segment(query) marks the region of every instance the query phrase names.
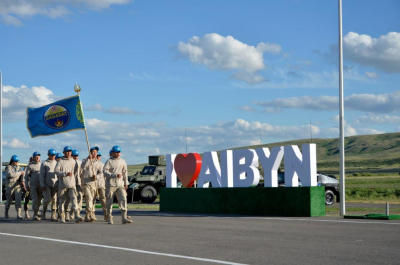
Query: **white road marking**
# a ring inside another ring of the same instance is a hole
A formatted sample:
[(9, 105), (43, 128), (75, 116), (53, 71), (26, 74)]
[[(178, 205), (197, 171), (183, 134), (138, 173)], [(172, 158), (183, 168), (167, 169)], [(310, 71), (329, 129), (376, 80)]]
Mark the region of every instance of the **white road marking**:
[(157, 252), (147, 251), (136, 249), (126, 248), (113, 246), (96, 244), (79, 242), (77, 241), (72, 241), (56, 239), (41, 237), (22, 235), (6, 233), (1, 233), (0, 231), (0, 235), (16, 237), (28, 238), (40, 240), (57, 242), (62, 243), (80, 245), (95, 247), (120, 250), (140, 253), (154, 255), (171, 257), (176, 258), (187, 259), (200, 261), (207, 262), (223, 264), (242, 265), (246, 265), (244, 264), (225, 261), (209, 259), (194, 257), (179, 255), (165, 253)]
[[(342, 220), (326, 220), (311, 219), (306, 219), (286, 218), (279, 218), (257, 217), (252, 218), (254, 219), (260, 219), (273, 220), (296, 221), (305, 221), (310, 222), (308, 221), (315, 222), (324, 222), (343, 223), (347, 223), (366, 224), (376, 224), (395, 225), (400, 225), (400, 223), (389, 223), (385, 222), (369, 221), (362, 221)], [(247, 218), (251, 218), (253, 217), (244, 217)]]
[[(377, 221), (368, 221), (372, 219), (365, 219), (365, 221), (353, 221), (356, 219), (343, 219), (339, 220), (321, 219), (313, 219), (318, 217), (308, 217), (307, 219), (301, 218), (293, 218), (271, 217), (261, 217), (239, 216), (215, 216), (198, 214), (194, 214), (186, 215), (181, 213), (177, 214), (169, 213), (155, 213), (155, 215), (163, 216), (166, 217), (179, 216), (183, 217), (187, 216), (194, 217), (198, 217), (217, 218), (217, 219), (221, 218), (236, 219), (236, 218), (241, 219), (246, 219), (269, 220), (274, 220), (293, 221), (322, 222), (345, 223), (368, 224), (375, 224), (396, 225), (400, 225), (400, 221), (399, 223), (392, 223)], [(363, 219), (358, 219), (361, 220)], [(390, 221), (392, 220), (387, 220)]]

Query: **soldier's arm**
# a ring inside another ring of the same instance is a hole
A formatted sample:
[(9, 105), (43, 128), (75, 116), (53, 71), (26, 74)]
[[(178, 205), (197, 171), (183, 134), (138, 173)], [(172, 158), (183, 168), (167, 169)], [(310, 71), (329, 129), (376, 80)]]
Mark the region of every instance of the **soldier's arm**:
[(89, 158), (84, 158), (86, 159), (83, 159), (81, 166), (81, 172), (84, 170), (88, 170), (90, 168), (91, 164), (90, 162), (91, 162)]
[(96, 168), (97, 172), (96, 170), (96, 175), (100, 177), (103, 176), (103, 168), (101, 163), (99, 162), (96, 163)]
[(79, 162), (76, 162), (74, 168), (74, 174), (76, 185), (77, 186), (81, 186), (81, 168), (78, 163)]
[(16, 171), (13, 170), (11, 166), (7, 166), (6, 169), (6, 175), (7, 179), (11, 179), (18, 178), (20, 176), (20, 172)]
[(40, 167), (39, 178), (40, 182), (40, 186), (43, 187), (45, 187), (46, 170), (46, 167), (44, 162), (43, 162)]
[(126, 187), (129, 183), (128, 182), (128, 176), (127, 165), (124, 161), (122, 172), (124, 184)]
[(58, 178), (62, 178), (67, 176), (67, 173), (66, 172), (62, 172), (62, 166), (60, 162), (57, 162), (56, 166), (54, 171)]
[(26, 188), (28, 188), (29, 190), (30, 182), (29, 180), (31, 171), (30, 166), (27, 166), (26, 170), (25, 171), (25, 175), (24, 180)]
[(110, 160), (108, 160), (105, 165), (103, 169), (103, 173), (106, 178), (116, 178), (117, 176), (117, 174), (113, 173), (110, 172)]

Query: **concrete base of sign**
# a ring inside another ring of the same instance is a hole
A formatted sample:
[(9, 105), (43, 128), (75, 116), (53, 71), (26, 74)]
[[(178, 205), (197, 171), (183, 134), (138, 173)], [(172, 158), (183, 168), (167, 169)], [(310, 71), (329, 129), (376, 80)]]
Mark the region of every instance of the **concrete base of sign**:
[(268, 188), (161, 188), (160, 195), (160, 212), (185, 212), (189, 213), (222, 214), (256, 215), (269, 216), (285, 216), (304, 217), (325, 216), (325, 187), (290, 187)]

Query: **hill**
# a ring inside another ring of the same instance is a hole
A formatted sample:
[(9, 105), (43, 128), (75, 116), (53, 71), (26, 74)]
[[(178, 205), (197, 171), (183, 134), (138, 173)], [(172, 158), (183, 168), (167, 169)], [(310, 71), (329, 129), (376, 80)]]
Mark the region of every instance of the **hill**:
[[(345, 137), (345, 164), (346, 172), (361, 172), (365, 171), (374, 172), (396, 172), (400, 171), (400, 133), (386, 133), (384, 134), (365, 135)], [(339, 138), (331, 139), (311, 139), (317, 146), (317, 163), (318, 171), (325, 172), (338, 173), (340, 160), (339, 153)], [(277, 146), (297, 145), (301, 148), (302, 144), (310, 143), (310, 139), (298, 140), (258, 145), (243, 147), (234, 149), (269, 147), (270, 148)]]
[[(400, 172), (400, 133), (386, 133), (384, 134), (364, 135), (345, 137), (345, 165), (346, 173), (361, 172)], [(319, 172), (339, 174), (339, 164), (340, 160), (339, 153), (339, 138), (325, 139), (316, 138), (311, 141), (317, 145), (317, 169)], [(271, 148), (277, 146), (298, 145), (300, 149), (302, 144), (310, 143), (310, 139), (304, 139), (302, 140), (297, 140), (273, 143), (240, 147), (234, 148), (230, 148), (231, 150), (248, 148), (253, 149), (263, 147)], [(129, 173), (132, 174), (142, 168), (144, 164), (129, 166)]]

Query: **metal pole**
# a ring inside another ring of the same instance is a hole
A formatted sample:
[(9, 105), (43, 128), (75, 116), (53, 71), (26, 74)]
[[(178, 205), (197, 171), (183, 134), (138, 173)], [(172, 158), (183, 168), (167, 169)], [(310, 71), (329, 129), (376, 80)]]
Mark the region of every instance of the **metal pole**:
[[(2, 99), (3, 99), (2, 95), (3, 91), (2, 80), (2, 73), (0, 70), (0, 106), (1, 104), (0, 109), (0, 163), (2, 167), (3, 146), (3, 135), (2, 131), (3, 113), (3, 103)], [(2, 195), (3, 190), (2, 186), (3, 186), (2, 180), (3, 178), (1, 175), (0, 182), (0, 203), (2, 202), (2, 198), (3, 194)]]
[(389, 216), (389, 204), (387, 201), (386, 206), (386, 215)]
[[(87, 143), (88, 153), (90, 156), (90, 147), (87, 132), (86, 126), (85, 124), (84, 130), (85, 130), (86, 141)], [(74, 87), (74, 91), (78, 94), (79, 97), (81, 89), (81, 88), (77, 83)], [(93, 163), (92, 159), (90, 159), (93, 175), (95, 175), (95, 172)], [(97, 180), (95, 183), (96, 189), (96, 193), (97, 191)], [(83, 113), (83, 109), (81, 104), (80, 108), (81, 106), (82, 115)], [(79, 100), (80, 104), (82, 103)]]
[(345, 205), (345, 160), (344, 137), (344, 110), (343, 87), (343, 56), (342, 33), (342, 0), (339, 0), (339, 110), (340, 132), (340, 144), (339, 148), (340, 152), (340, 207), (340, 215), (343, 216), (346, 214)]

